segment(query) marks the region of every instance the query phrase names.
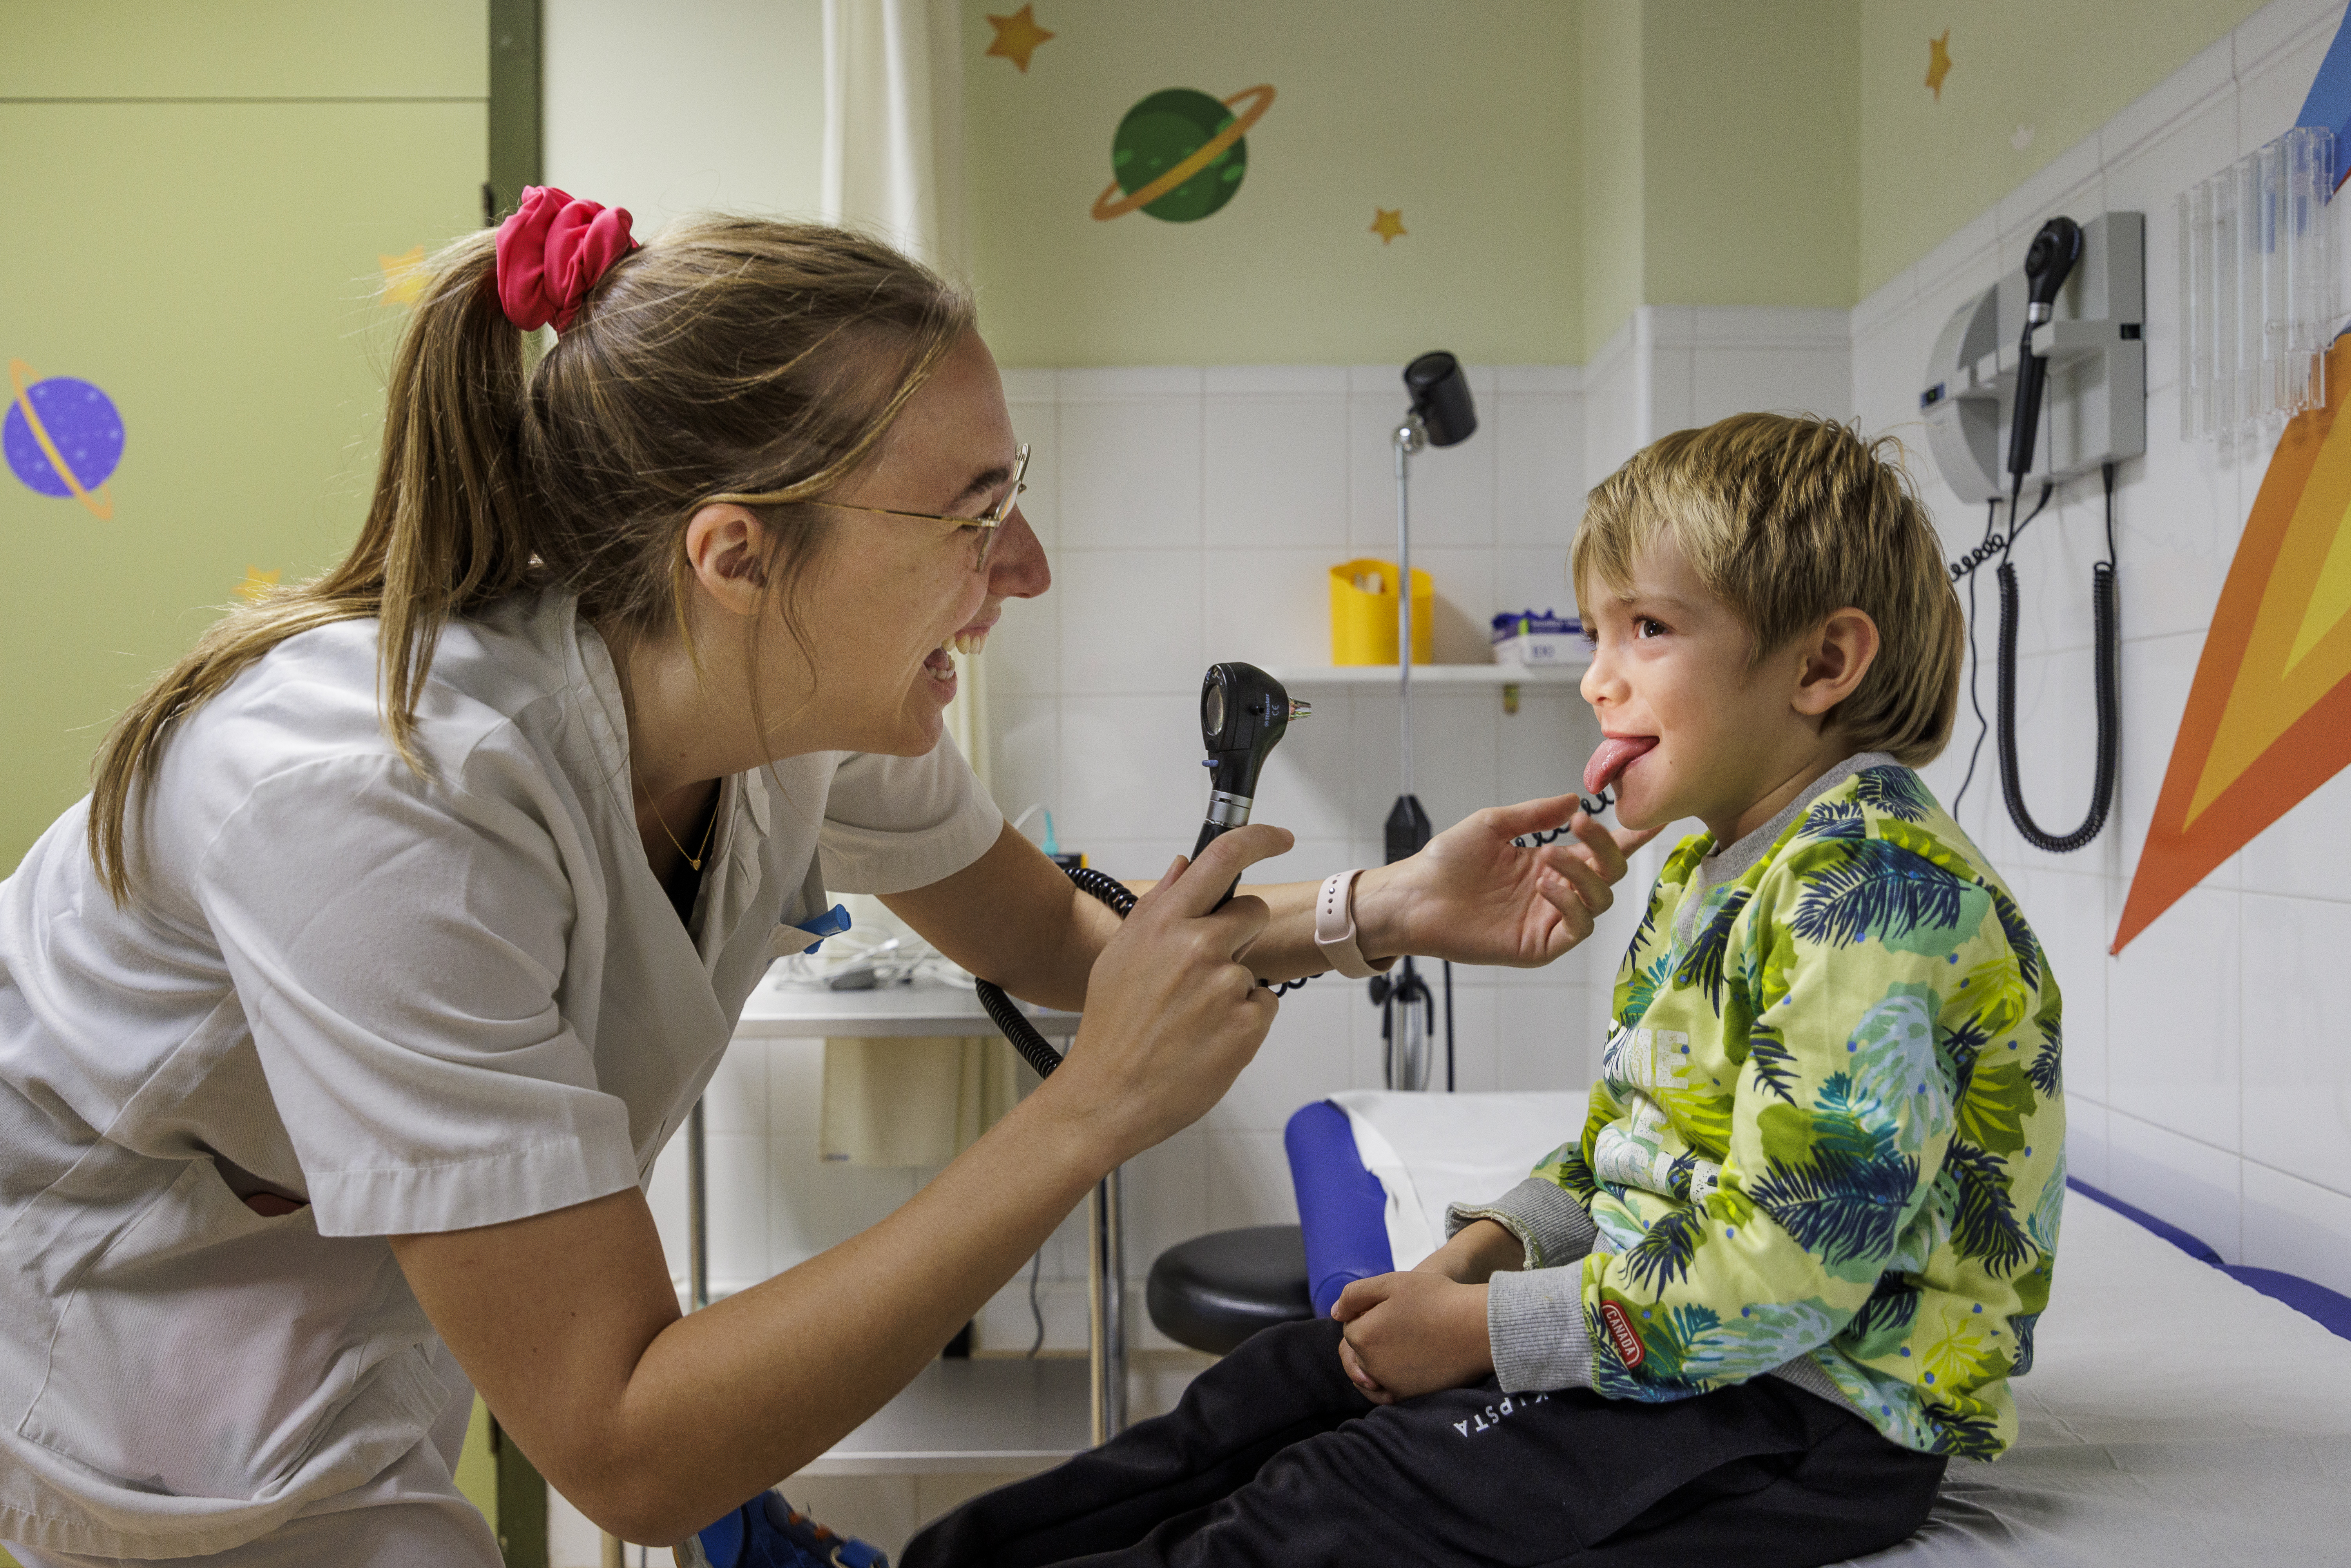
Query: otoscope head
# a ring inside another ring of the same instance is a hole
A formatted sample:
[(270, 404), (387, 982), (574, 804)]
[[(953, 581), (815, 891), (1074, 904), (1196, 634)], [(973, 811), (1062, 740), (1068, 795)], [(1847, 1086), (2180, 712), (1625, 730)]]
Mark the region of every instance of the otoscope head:
[(2079, 257), (2082, 246), (2082, 228), (2069, 217), (2058, 216), (2044, 224), (2032, 241), (2023, 266), (2028, 289), (2027, 322), (2037, 326), (2052, 319), (2054, 301)]
[(1242, 662), (1213, 664), (1204, 679), (1201, 702), (1202, 733), (1208, 764), (1214, 770), (1214, 790), (1238, 800), (1243, 822), (1264, 762), (1292, 719), (1310, 716), (1311, 705), (1291, 699), (1280, 683), (1262, 670)]

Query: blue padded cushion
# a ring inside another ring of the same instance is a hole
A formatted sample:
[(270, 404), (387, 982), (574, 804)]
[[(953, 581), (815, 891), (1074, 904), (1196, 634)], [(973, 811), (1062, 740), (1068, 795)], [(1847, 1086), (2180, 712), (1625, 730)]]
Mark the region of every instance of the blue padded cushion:
[(2315, 1320), (2335, 1334), (2351, 1340), (2351, 1298), (2290, 1273), (2255, 1267), (2222, 1265), (2224, 1273)]
[(2130, 1218), (2199, 1260), (2216, 1267), (2222, 1267), (2222, 1260), (2216, 1249), (2191, 1234), (2075, 1177), (2068, 1176), (2067, 1186)]
[(1394, 1265), (1384, 1221), (1386, 1196), (1379, 1181), (1361, 1164), (1348, 1115), (1325, 1099), (1304, 1105), (1288, 1121), (1285, 1140), (1305, 1245), (1311, 1299), (1317, 1316), (1325, 1316), (1350, 1281), (1392, 1271)]

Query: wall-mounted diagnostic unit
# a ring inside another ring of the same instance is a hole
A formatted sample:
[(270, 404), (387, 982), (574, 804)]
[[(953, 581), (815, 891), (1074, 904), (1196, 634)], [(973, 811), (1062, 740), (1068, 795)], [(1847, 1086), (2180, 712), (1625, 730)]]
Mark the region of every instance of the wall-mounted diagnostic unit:
[[(2043, 321), (2032, 326), (2032, 352), (2047, 365), (2039, 434), (2025, 487), (2095, 474), (2106, 464), (2144, 454), (2146, 442), (2145, 275), (2145, 221), (2138, 213), (2105, 213), (2078, 225), (2079, 249)], [(2007, 499), (2015, 487), (2010, 467), (2011, 428), (2032, 288), (2022, 266), (1970, 299), (1946, 322), (1930, 355), (1920, 402), (1931, 454), (1946, 484), (1961, 500), (1980, 503)]]

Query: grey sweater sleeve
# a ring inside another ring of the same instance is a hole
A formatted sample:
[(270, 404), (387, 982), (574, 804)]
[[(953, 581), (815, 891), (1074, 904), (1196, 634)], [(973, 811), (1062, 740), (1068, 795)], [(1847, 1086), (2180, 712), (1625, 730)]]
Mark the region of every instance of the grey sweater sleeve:
[(1530, 1177), (1493, 1202), (1481, 1205), (1451, 1205), (1447, 1217), (1447, 1239), (1478, 1219), (1489, 1219), (1503, 1226), (1519, 1239), (1525, 1252), (1526, 1270), (1558, 1268), (1579, 1260), (1592, 1249), (1597, 1232), (1586, 1211), (1566, 1191), (1553, 1183)]
[(1489, 1282), (1489, 1332), (1496, 1378), (1505, 1393), (1529, 1393), (1591, 1386), (1593, 1374), (1593, 1352), (1582, 1304), (1580, 1265), (1496, 1273)]

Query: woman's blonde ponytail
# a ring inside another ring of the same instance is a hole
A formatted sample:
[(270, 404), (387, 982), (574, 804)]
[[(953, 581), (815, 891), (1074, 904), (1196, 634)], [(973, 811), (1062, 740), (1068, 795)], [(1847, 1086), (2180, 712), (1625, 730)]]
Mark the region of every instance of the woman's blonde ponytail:
[(113, 723), (96, 760), (87, 841), (100, 878), (118, 904), (130, 894), (125, 826), (137, 789), (146, 782), (174, 725), (278, 643), (305, 631), (351, 619), (380, 617), (379, 685), (388, 736), (413, 768), (423, 766), (413, 747), (414, 702), (441, 629), (452, 615), (506, 595), (526, 581), (532, 555), (518, 471), (524, 335), (504, 318), (496, 296), (494, 235), (484, 232), (454, 244), (434, 259), (431, 279), (398, 349), (389, 384), (382, 453), (371, 506), (355, 546), (341, 564), (310, 582), (277, 591), (231, 612), (206, 631), (191, 651)]

